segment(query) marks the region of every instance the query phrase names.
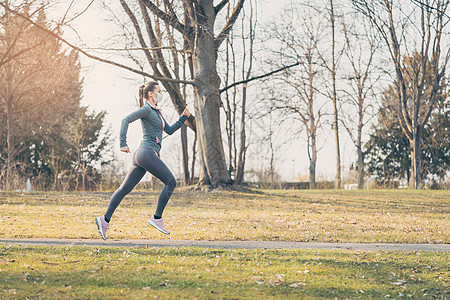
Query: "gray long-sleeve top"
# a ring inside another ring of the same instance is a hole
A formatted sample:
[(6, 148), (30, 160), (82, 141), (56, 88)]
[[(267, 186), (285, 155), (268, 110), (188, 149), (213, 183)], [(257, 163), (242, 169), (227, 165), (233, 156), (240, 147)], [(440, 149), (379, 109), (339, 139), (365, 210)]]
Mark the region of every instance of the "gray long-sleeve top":
[(143, 107), (125, 117), (122, 121), (120, 131), (120, 148), (127, 146), (127, 132), (129, 124), (139, 119), (141, 120), (143, 139), (140, 145), (140, 147), (150, 148), (154, 150), (159, 154), (161, 148), (162, 134), (163, 129), (168, 135), (172, 134), (182, 126), (188, 117), (181, 115), (179, 119), (172, 125), (168, 124), (163, 117), (159, 109), (153, 107), (146, 101)]

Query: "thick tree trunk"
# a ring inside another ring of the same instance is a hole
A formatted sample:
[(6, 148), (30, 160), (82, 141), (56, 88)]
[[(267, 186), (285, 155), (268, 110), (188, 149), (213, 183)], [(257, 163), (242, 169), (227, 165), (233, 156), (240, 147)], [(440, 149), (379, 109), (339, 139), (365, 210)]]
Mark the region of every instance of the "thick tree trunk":
[(358, 162), (358, 189), (363, 189), (364, 187), (364, 155), (361, 149), (361, 146), (358, 146), (357, 148)]
[(215, 186), (230, 182), (226, 166), (222, 141), (221, 137), (219, 109), (219, 95), (211, 92), (206, 85), (195, 88), (195, 109), (197, 121), (197, 127), (198, 141), (199, 145), (198, 150), (202, 168), (200, 170), (200, 183)]
[(411, 188), (418, 189), (419, 187), (419, 183), (421, 182), (420, 171), (420, 137), (416, 133), (411, 141), (410, 139), (411, 155), (411, 175), (409, 184)]
[(219, 91), (220, 79), (217, 73), (215, 44), (213, 28), (214, 28), (215, 15), (214, 8), (211, 1), (202, 1), (202, 7), (206, 17), (204, 21), (205, 23), (198, 26), (199, 30), (196, 37), (193, 59), (194, 74), (196, 85), (194, 86), (195, 102), (195, 112), (197, 124), (197, 134), (199, 145), (198, 150), (201, 164), (200, 177), (199, 183), (215, 186), (214, 187), (229, 183), (230, 179), (227, 171), (221, 134), (220, 121), (220, 100)]

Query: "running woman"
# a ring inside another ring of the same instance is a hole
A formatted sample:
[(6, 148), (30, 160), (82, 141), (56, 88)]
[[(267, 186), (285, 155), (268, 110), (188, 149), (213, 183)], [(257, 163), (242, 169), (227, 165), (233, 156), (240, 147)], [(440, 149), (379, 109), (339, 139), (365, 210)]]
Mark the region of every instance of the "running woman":
[(160, 193), (155, 214), (148, 221), (149, 224), (164, 234), (170, 234), (164, 225), (162, 215), (165, 207), (176, 185), (176, 181), (172, 173), (159, 157), (163, 130), (170, 135), (180, 128), (190, 115), (187, 107), (174, 125), (168, 125), (156, 104), (161, 101), (162, 97), (161, 89), (158, 82), (152, 81), (140, 87), (139, 92), (139, 104), (140, 108), (123, 119), (120, 130), (120, 151), (130, 154), (130, 150), (127, 144), (127, 132), (129, 124), (139, 119), (141, 120), (143, 135), (143, 139), (139, 148), (133, 154), (132, 161), (132, 165), (122, 184), (114, 193), (111, 198), (106, 212), (104, 216), (96, 217), (96, 223), (101, 237), (106, 241), (106, 232), (109, 226), (110, 220), (115, 210), (125, 196), (131, 191), (147, 172), (160, 179), (165, 185)]

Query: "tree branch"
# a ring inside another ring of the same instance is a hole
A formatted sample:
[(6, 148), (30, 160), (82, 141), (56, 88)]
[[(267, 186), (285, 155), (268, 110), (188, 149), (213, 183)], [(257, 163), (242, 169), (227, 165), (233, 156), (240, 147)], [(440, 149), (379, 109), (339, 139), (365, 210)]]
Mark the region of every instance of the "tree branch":
[(89, 8), (94, 2), (96, 0), (91, 0), (91, 2), (86, 6), (84, 10), (78, 13), (73, 17), (70, 19), (66, 21), (64, 21), (66, 16), (70, 9), (70, 5), (66, 12), (66, 14), (63, 19), (63, 22), (60, 24), (58, 25), (62, 26), (64, 24), (68, 24), (86, 12)]
[(174, 48), (176, 47), (168, 46), (162, 46), (160, 47), (151, 48), (145, 47), (147, 48), (143, 47), (117, 48), (94, 47), (86, 47), (83, 49), (90, 50), (110, 51), (124, 51), (128, 52), (133, 51), (141, 51), (146, 50), (150, 51), (162, 49), (160, 50), (169, 50), (178, 52), (182, 53), (185, 51)]
[(156, 47), (160, 46), (161, 41), (160, 43), (157, 38), (153, 29), (153, 27), (149, 16), (147, 11), (141, 1), (140, 5), (141, 7), (142, 17), (143, 17), (148, 36), (150, 40), (152, 47), (156, 50), (153, 50), (153, 54), (158, 60), (159, 64), (162, 69), (163, 75), (166, 77), (171, 78), (175, 77), (173, 76), (172, 75), (167, 67), (166, 62), (163, 55), (161, 50), (160, 49), (156, 49)]
[(225, 8), (225, 5), (230, 1), (228, 0), (222, 0), (219, 4), (214, 7), (215, 12), (216, 16), (224, 6)]
[(35, 45), (31, 47), (23, 49), (16, 53), (10, 56), (9, 55), (10, 50), (12, 50), (13, 46), (9, 48), (4, 56), (0, 61), (0, 66), (6, 64), (25, 53), (34, 49), (42, 45), (44, 41), (43, 39), (42, 41)]
[(244, 80), (236, 82), (219, 90), (219, 93), (221, 93), (237, 85), (243, 84), (255, 80), (267, 77), (274, 74), (282, 71), (296, 66), (300, 64), (300, 62), (296, 62), (296, 63), (283, 67), (265, 74), (257, 76)]
[(411, 0), (411, 2), (424, 6), (428, 8), (428, 9), (435, 10), (440, 14), (444, 15), (445, 16), (450, 19), (450, 16), (445, 13), (445, 10), (443, 11), (436, 7), (431, 6), (427, 4), (422, 1), (415, 0)]
[(132, 72), (141, 75), (160, 81), (189, 84), (192, 85), (196, 85), (194, 81), (189, 81), (170, 78), (156, 76), (133, 68), (116, 62), (101, 58), (86, 52), (80, 48), (72, 44), (66, 40), (62, 38), (52, 31), (41, 26), (26, 16), (18, 12), (11, 9), (6, 5), (0, 1), (0, 5), (6, 10), (24, 19), (32, 24), (37, 28), (43, 31), (80, 53), (81, 53), (90, 58), (101, 62), (113, 65)]
[(140, 0), (145, 6), (151, 10), (153, 14), (164, 21), (169, 23), (172, 26), (178, 31), (183, 34), (185, 33), (187, 28), (178, 20), (177, 16), (173, 14), (171, 15), (168, 14), (161, 10), (152, 2), (148, 0)]
[(162, 77), (161, 73), (157, 67), (157, 63), (155, 58), (151, 55), (150, 51), (149, 51), (145, 41), (140, 27), (136, 17), (127, 4), (125, 0), (120, 0), (120, 3), (122, 7), (123, 8), (130, 19), (135, 29), (140, 44), (143, 49), (144, 54), (146, 55), (147, 59), (155, 74)]
[[(157, 22), (155, 20), (155, 29), (152, 25), (151, 20), (145, 7), (141, 3), (142, 16), (146, 25), (147, 33), (153, 47), (157, 47), (160, 42), (161, 32)], [(167, 82), (163, 82), (164, 86), (170, 95), (175, 108), (180, 115), (185, 109), (186, 105), (180, 91), (179, 85), (175, 84), (168, 84)], [(178, 78), (178, 74), (175, 70), (175, 74), (171, 74), (166, 61), (160, 49), (157, 49), (153, 51), (155, 57), (157, 57), (159, 65), (161, 68), (164, 76), (174, 78)], [(167, 27), (171, 27), (170, 23), (163, 20)], [(170, 40), (171, 33), (168, 30), (167, 34)], [(175, 55), (174, 64), (177, 65), (176, 53)], [(176, 70), (177, 67), (173, 68)]]
[(423, 117), (420, 121), (419, 127), (420, 126), (424, 127), (423, 126), (427, 123), (432, 111), (434, 107), (434, 103), (436, 100), (437, 94), (440, 88), (440, 81), (444, 75), (444, 73), (446, 69), (448, 61), (450, 57), (450, 49), (448, 49), (447, 55), (441, 70), (440, 72), (435, 72), (437, 73), (435, 76), (430, 97), (431, 100), (427, 111), (423, 116)]
[(226, 25), (225, 25), (220, 34), (216, 37), (215, 44), (215, 49), (217, 50), (220, 46), (223, 41), (224, 41), (231, 30), (239, 15), (245, 1), (246, 0), (239, 0), (235, 8), (234, 9), (232, 14)]
[[(130, 9), (124, 0), (120, 0), (122, 6), (126, 12), (133, 24), (137, 33), (140, 44), (145, 53), (152, 68), (155, 73), (160, 76), (165, 76), (165, 78), (174, 78), (167, 67), (165, 59), (161, 51), (165, 47), (160, 47), (161, 42), (158, 37), (160, 36), (159, 26), (156, 26), (157, 36), (153, 28), (150, 17), (148, 13), (147, 8), (141, 0), (139, 3), (140, 8), (147, 32), (149, 38), (153, 48), (151, 48), (153, 55), (150, 52), (143, 37), (142, 31), (134, 13)], [(180, 115), (187, 106), (181, 96), (177, 82), (162, 81), (162, 84), (169, 93), (175, 108)], [(192, 115), (188, 122), (188, 126), (195, 131), (195, 119)], [(169, 22), (164, 21), (167, 27), (173, 28)], [(168, 48), (175, 49), (175, 42)], [(163, 70), (161, 72), (158, 66)], [(170, 32), (168, 32), (168, 33), (170, 37)], [(175, 53), (175, 59), (177, 54)], [(174, 77), (178, 79), (180, 77)], [(153, 59), (154, 56), (156, 60)]]

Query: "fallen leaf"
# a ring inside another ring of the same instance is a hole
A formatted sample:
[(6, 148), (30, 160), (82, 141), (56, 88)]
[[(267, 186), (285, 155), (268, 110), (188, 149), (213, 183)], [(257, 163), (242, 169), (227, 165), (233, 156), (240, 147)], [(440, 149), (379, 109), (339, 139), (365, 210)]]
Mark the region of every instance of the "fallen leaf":
[(400, 279), (395, 282), (390, 282), (390, 284), (397, 285), (401, 285), (405, 283), (406, 283), (406, 281), (401, 279)]
[(283, 283), (283, 279), (285, 275), (286, 274), (277, 274), (271, 278), (268, 282), (268, 284), (273, 286), (274, 285), (279, 285)]
[(289, 285), (290, 287), (294, 288), (298, 288), (304, 286), (306, 286), (306, 283), (304, 282), (296, 282), (298, 283), (293, 283)]

